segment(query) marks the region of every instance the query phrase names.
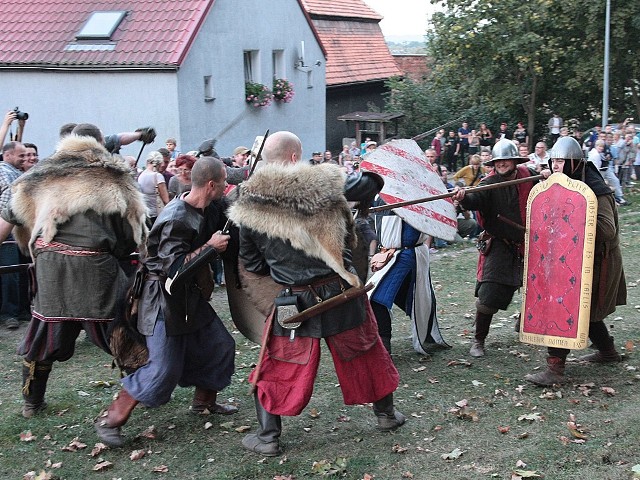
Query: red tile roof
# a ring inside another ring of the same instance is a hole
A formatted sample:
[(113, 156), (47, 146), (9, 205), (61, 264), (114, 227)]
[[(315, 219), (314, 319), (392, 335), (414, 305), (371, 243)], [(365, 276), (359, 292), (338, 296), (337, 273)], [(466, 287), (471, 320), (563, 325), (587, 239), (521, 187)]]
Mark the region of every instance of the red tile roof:
[(417, 81), (421, 81), (431, 73), (432, 67), (431, 69), (432, 58), (422, 54), (394, 54), (393, 56), (398, 66), (405, 76)]
[[(98, 68), (119, 66), (172, 67), (180, 65), (214, 0), (23, 0), (3, 2), (0, 29), (0, 66), (73, 66)], [(85, 40), (77, 42), (75, 36), (93, 11), (106, 11), (123, 10), (129, 12), (108, 42)], [(89, 50), (69, 50), (69, 46)]]
[(361, 0), (302, 0), (303, 5), (312, 17), (320, 16), (343, 17), (351, 17), (361, 19), (381, 20), (383, 17)]
[(327, 54), (326, 80), (327, 86), (332, 86), (386, 79), (390, 77), (402, 75), (388, 48), (381, 30), (377, 22), (337, 21), (326, 19), (315, 19), (311, 17)]

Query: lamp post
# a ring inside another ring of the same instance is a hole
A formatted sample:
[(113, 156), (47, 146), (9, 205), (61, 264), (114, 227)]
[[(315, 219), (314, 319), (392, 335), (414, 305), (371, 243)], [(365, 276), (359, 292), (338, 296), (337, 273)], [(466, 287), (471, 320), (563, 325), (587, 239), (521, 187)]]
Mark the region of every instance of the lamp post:
[(605, 36), (604, 55), (603, 89), (602, 123), (603, 131), (608, 123), (609, 95), (609, 61), (610, 39), (610, 17), (611, 5), (610, 0), (606, 0)]

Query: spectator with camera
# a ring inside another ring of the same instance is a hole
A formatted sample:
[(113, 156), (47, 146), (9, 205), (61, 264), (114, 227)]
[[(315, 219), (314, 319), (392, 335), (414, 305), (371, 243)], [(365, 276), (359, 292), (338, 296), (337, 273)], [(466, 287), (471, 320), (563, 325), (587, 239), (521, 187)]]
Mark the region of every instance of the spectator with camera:
[[(27, 150), (21, 142), (11, 141), (2, 146), (3, 160), (0, 164), (0, 211), (4, 210), (11, 198), (11, 185), (23, 172), (21, 168), (27, 157)], [(20, 288), (20, 273), (15, 273), (1, 275), (0, 281), (0, 293), (2, 301), (0, 309), (0, 319), (4, 320), (6, 327), (12, 330), (19, 328), (19, 317), (25, 313), (20, 304), (27, 304), (22, 297), (26, 296), (26, 291)], [(8, 242), (0, 244), (0, 265), (5, 266), (20, 264), (19, 250), (12, 236), (8, 236)]]

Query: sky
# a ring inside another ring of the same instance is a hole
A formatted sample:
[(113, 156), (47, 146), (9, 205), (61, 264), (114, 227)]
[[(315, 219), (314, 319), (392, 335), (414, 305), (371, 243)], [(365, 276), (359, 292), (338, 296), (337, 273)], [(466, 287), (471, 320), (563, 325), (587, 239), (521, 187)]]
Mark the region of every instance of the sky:
[(413, 37), (417, 40), (422, 40), (425, 34), (427, 25), (427, 19), (434, 9), (429, 0), (364, 0), (368, 5), (382, 15), (385, 18), (379, 23), (384, 35), (388, 39), (391, 37), (403, 37), (408, 36)]

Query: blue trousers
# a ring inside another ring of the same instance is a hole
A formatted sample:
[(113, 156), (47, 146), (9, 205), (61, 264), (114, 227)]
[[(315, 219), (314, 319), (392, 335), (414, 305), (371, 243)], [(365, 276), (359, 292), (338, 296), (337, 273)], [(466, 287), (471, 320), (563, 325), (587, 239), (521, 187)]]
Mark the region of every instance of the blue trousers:
[(169, 402), (173, 391), (178, 385), (182, 387), (194, 386), (209, 390), (219, 391), (229, 385), (234, 371), (235, 343), (217, 315), (211, 323), (194, 333), (176, 336), (166, 336), (164, 316), (160, 313), (155, 325), (153, 335), (146, 337), (149, 359), (149, 363), (122, 379), (123, 386), (132, 397), (149, 407), (157, 407)]

